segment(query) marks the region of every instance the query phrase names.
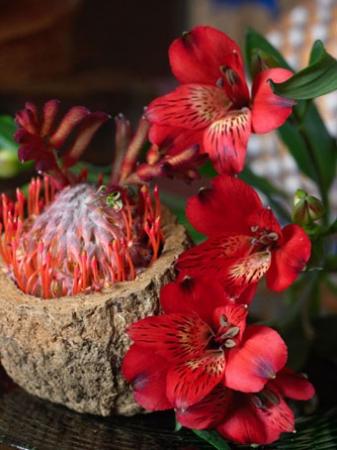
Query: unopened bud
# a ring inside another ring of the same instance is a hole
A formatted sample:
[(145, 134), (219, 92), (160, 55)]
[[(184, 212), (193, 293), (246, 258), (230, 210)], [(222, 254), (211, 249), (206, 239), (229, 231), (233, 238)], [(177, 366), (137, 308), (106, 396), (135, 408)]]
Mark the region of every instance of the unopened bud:
[(298, 189), (295, 194), (294, 199), (294, 203), (292, 215), (293, 221), (298, 224), (304, 226), (309, 225), (318, 220), (324, 215), (325, 211), (321, 201), (317, 198), (313, 196), (309, 195), (304, 191), (300, 189)]
[(254, 77), (260, 73), (261, 72), (270, 68), (277, 67), (280, 65), (278, 61), (269, 54), (260, 49), (254, 49), (252, 53), (251, 54), (251, 68), (252, 76)]
[(10, 178), (16, 175), (21, 171), (22, 165), (19, 161), (17, 156), (17, 152), (9, 149), (0, 149), (0, 178)]

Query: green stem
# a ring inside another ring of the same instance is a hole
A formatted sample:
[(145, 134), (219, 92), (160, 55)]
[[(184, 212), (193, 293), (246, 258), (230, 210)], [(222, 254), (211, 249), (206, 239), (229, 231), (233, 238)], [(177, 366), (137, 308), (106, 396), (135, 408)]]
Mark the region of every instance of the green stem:
[(193, 429), (192, 431), (200, 438), (204, 440), (214, 447), (215, 449), (220, 450), (231, 450), (231, 448), (216, 431), (198, 430)]

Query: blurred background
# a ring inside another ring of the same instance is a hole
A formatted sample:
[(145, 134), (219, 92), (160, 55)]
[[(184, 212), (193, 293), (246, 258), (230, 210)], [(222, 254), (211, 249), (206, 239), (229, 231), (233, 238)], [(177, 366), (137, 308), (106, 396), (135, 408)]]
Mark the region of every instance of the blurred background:
[[(208, 24), (218, 27), (243, 44), (245, 31), (248, 26), (270, 35), (274, 44), (282, 48), (296, 68), (304, 62), (314, 39), (321, 38), (329, 44), (327, 48), (336, 54), (337, 40), (337, 0), (309, 0), (304, 2), (291, 0), (172, 0), (168, 1), (140, 0), (109, 1), (105, 0), (1, 0), (0, 39), (0, 114), (14, 114), (28, 100), (40, 103), (51, 98), (60, 98), (64, 109), (74, 104), (82, 104), (94, 110), (103, 110), (113, 115), (122, 112), (133, 121), (137, 120), (146, 104), (155, 96), (169, 90), (174, 82), (169, 69), (167, 50), (171, 40), (196, 24)], [(113, 133), (111, 123), (102, 129), (85, 156), (88, 161), (100, 163), (110, 162), (113, 145)], [(255, 159), (257, 143), (252, 142), (252, 158)], [(286, 159), (285, 168), (290, 172), (293, 164)], [(255, 164), (259, 173), (264, 171), (263, 165)], [(337, 101), (331, 101), (332, 105), (337, 109)], [(329, 116), (331, 128), (336, 126)], [(294, 183), (290, 178), (289, 184), (292, 190)]]

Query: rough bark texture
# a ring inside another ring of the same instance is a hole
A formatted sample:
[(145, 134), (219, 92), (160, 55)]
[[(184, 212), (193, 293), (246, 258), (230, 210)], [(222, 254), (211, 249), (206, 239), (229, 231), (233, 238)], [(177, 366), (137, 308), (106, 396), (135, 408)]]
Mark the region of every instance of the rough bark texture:
[(157, 313), (159, 308), (158, 298), (160, 287), (173, 277), (173, 267), (175, 259), (188, 245), (189, 240), (183, 227), (176, 224), (176, 219), (166, 210), (163, 219), (164, 226), (165, 244), (160, 258), (149, 268), (137, 277), (136, 281), (118, 283), (112, 289), (90, 295), (44, 300), (25, 295), (8, 278), (5, 274), (0, 273), (0, 346), (1, 362), (9, 376), (18, 384), (30, 393), (42, 398), (65, 405), (76, 411), (106, 416), (115, 413), (129, 416), (141, 410), (134, 402), (131, 389), (125, 382), (120, 373), (121, 361), (130, 343), (125, 331), (128, 325), (141, 318)]

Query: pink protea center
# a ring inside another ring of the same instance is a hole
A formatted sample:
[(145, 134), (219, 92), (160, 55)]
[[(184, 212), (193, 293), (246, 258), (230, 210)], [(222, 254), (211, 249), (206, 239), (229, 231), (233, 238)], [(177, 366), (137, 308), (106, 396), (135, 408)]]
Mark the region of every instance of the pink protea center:
[(138, 194), (130, 195), (126, 189), (119, 188), (115, 192), (94, 186), (84, 182), (68, 186), (57, 193), (46, 176), (43, 183), (41, 179), (33, 180), (30, 185), (27, 201), (21, 191), (17, 190), (17, 199), (14, 204), (4, 195), (2, 196), (3, 230), (0, 243), (0, 252), (9, 274), (23, 292), (40, 297), (49, 298), (95, 291), (111, 286), (117, 281), (131, 280), (157, 258), (162, 240), (160, 228), (160, 208), (157, 190), (152, 201), (148, 188), (142, 187)]

